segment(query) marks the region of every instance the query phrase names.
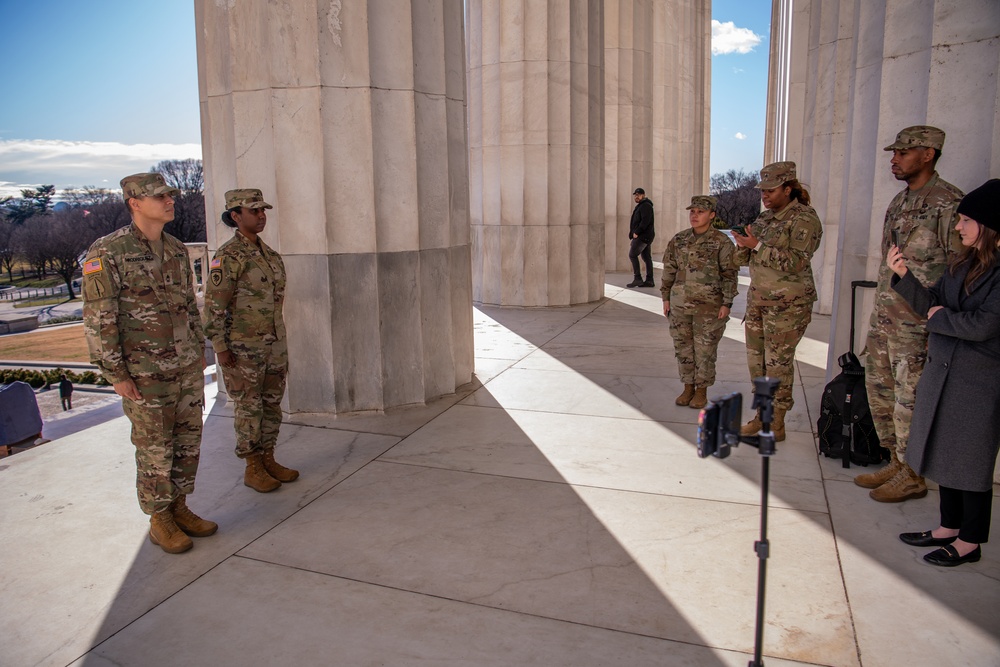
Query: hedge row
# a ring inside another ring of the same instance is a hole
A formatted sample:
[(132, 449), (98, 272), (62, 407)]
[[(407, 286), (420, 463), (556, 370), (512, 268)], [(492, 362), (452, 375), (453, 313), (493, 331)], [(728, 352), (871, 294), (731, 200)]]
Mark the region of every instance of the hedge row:
[(99, 374), (94, 371), (87, 371), (79, 373), (59, 368), (43, 370), (19, 369), (0, 369), (0, 384), (6, 384), (18, 381), (24, 382), (37, 389), (47, 385), (58, 385), (61, 375), (65, 374), (69, 380), (75, 384), (80, 384), (108, 386), (108, 382)]

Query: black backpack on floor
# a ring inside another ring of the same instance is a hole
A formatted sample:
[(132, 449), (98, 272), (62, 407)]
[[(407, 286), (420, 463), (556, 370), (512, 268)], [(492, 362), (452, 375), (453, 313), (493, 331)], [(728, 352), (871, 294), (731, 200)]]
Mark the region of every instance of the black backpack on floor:
[(889, 450), (881, 447), (870, 410), (865, 383), (865, 369), (854, 352), (856, 301), (857, 287), (876, 288), (877, 282), (858, 280), (851, 283), (851, 308), (849, 352), (840, 356), (837, 361), (843, 371), (826, 385), (822, 398), (817, 426), (820, 451), (828, 457), (842, 459), (844, 468), (849, 468), (852, 462), (860, 465), (877, 464), (890, 458)]
[(869, 406), (865, 384), (865, 369), (852, 351), (840, 356), (838, 361), (843, 371), (826, 385), (822, 398), (817, 426), (820, 450), (827, 457), (844, 460), (844, 467), (849, 467), (851, 463), (862, 465), (876, 464), (889, 459), (889, 451), (880, 445)]

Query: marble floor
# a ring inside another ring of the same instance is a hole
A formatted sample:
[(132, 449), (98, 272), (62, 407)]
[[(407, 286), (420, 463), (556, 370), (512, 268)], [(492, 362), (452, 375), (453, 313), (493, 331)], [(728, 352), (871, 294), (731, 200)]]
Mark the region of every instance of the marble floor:
[[(243, 486), (229, 407), (218, 400), (207, 415), (198, 487), (189, 504), (222, 527), (182, 556), (167, 555), (146, 540), (147, 522), (135, 503), (133, 450), (123, 416), (0, 461), (0, 613), (4, 621), (0, 666), (353, 665), (745, 666), (753, 657), (757, 581), (762, 459), (751, 446), (738, 447), (728, 459), (699, 459), (695, 449), (697, 411), (673, 405), (680, 386), (658, 290), (623, 288), (630, 275), (613, 274), (601, 303), (551, 310), (476, 309), (476, 374), (474, 383), (430, 405), (377, 415), (295, 417), (282, 427), (278, 459), (302, 471), (301, 479), (265, 496)], [(826, 374), (827, 317), (816, 317), (800, 349), (788, 438), (770, 462), (767, 585), (763, 654), (767, 665), (895, 666), (1000, 665), (1000, 547), (987, 546), (982, 562), (948, 570), (928, 565), (895, 534), (935, 525), (938, 495), (895, 505), (876, 504), (850, 480), (864, 470), (818, 456), (812, 430)], [(709, 395), (749, 390), (738, 304), (720, 350), (717, 383)]]

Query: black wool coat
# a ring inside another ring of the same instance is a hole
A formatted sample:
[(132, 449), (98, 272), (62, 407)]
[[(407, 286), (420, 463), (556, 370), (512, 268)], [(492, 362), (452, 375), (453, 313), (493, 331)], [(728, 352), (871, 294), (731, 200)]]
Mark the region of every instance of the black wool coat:
[(964, 282), (969, 268), (967, 263), (957, 268), (955, 275), (948, 270), (931, 288), (926, 288), (909, 272), (901, 279), (894, 275), (890, 284), (918, 313), (925, 314), (932, 306), (943, 306), (926, 322), (929, 335), (927, 360), (916, 389), (915, 404), (905, 459), (915, 471), (946, 487), (969, 491), (986, 491), (991, 489), (1000, 439), (1000, 266), (995, 266), (973, 284), (970, 295), (965, 293)]

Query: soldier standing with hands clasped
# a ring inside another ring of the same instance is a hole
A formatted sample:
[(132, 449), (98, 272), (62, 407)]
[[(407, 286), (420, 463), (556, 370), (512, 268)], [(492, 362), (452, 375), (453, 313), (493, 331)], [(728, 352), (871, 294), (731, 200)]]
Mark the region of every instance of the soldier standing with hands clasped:
[(716, 214), (716, 198), (702, 195), (693, 197), (688, 208), (691, 228), (680, 232), (671, 239), (663, 256), (663, 270), (660, 287), (664, 314), (669, 320), (680, 378), (684, 385), (684, 390), (674, 403), (698, 409), (707, 405), (707, 389), (715, 383), (717, 352), (737, 290), (737, 269), (732, 260), (735, 247), (726, 235), (711, 226)]
[(273, 456), (282, 416), (280, 404), (285, 391), (287, 370), (287, 347), (282, 312), (285, 289), (285, 271), (281, 257), (258, 236), (266, 226), (266, 209), (271, 209), (259, 189), (238, 189), (226, 192), (226, 210), (222, 215), (223, 224), (236, 229), (234, 236), (219, 248), (211, 263), (204, 310), (205, 336), (212, 341), (229, 396), (234, 400), (237, 457), (246, 460), (244, 484), (261, 493), (270, 492), (298, 478), (298, 472), (278, 464)]
[(894, 178), (906, 182), (906, 187), (894, 197), (886, 212), (882, 238), (882, 259), (867, 342), (866, 385), (871, 411), (881, 445), (891, 451), (890, 464), (875, 472), (855, 476), (855, 484), (870, 489), (870, 498), (882, 502), (898, 502), (926, 496), (926, 482), (906, 462), (905, 456), (915, 401), (915, 390), (926, 360), (928, 336), (925, 313), (916, 313), (889, 285), (894, 274), (885, 263), (889, 249), (897, 245), (909, 270), (923, 287), (930, 287), (941, 277), (950, 259), (962, 246), (955, 224), (957, 220), (956, 209), (963, 195), (962, 191), (941, 179), (935, 169), (945, 138), (943, 130), (928, 126), (910, 126), (899, 132), (894, 143), (883, 150), (892, 151), (891, 168)]
[(200, 454), (204, 389), (204, 343), (193, 288), (193, 275), (185, 245), (162, 230), (174, 217), (174, 197), (179, 191), (167, 185), (159, 173), (139, 173), (121, 180), (124, 200), (133, 223), (97, 240), (89, 249), (83, 267), (84, 324), (91, 359), (122, 398), (123, 408), (132, 425), (131, 439), (136, 449), (137, 489), (140, 506), (150, 517), (150, 540), (169, 553), (181, 553), (194, 545), (188, 536), (203, 537), (215, 534), (218, 525), (197, 516), (186, 506), (186, 496), (193, 492)]

